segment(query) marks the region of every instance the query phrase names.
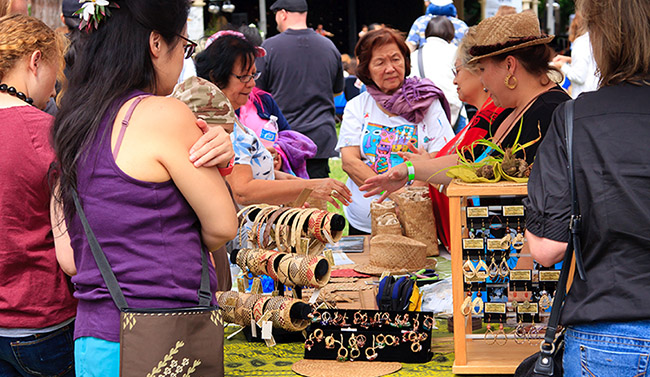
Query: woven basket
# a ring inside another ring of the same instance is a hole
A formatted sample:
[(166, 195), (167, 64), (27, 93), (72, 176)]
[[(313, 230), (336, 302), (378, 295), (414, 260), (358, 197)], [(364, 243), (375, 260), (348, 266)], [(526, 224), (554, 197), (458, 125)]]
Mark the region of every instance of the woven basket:
[(377, 234), (377, 220), (383, 215), (387, 213), (391, 213), (396, 214), (396, 207), (395, 203), (391, 200), (386, 200), (381, 203), (375, 201), (371, 202), (370, 208), (371, 220), (371, 236), (375, 236)]
[(394, 197), (399, 209), (398, 213), (398, 217), (406, 236), (421, 242), (427, 246), (427, 256), (438, 256), (439, 254), (436, 229), (432, 206), (427, 187), (412, 187)]
[[(401, 226), (396, 214), (388, 212), (390, 213), (385, 213), (378, 218), (376, 222), (376, 235), (388, 234), (399, 235), (403, 235)], [(375, 223), (373, 220), (373, 226)]]

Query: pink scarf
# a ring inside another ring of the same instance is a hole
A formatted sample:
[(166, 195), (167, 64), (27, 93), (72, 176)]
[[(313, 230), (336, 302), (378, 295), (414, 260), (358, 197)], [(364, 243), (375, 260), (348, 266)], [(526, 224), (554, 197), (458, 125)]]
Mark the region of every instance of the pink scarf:
[(405, 79), (401, 87), (391, 95), (381, 91), (373, 85), (366, 86), (368, 93), (372, 96), (375, 101), (388, 111), (394, 114), (398, 114), (410, 122), (417, 124), (421, 122), (433, 101), (439, 99), (449, 121), (451, 120), (450, 108), (448, 102), (441, 89), (434, 85), (432, 81), (426, 78), (422, 79), (415, 77)]

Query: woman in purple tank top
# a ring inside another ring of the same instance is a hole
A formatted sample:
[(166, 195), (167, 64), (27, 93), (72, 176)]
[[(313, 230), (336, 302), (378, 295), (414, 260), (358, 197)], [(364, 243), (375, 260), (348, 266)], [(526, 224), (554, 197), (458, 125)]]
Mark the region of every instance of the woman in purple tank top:
[[(78, 376), (117, 376), (119, 365), (119, 312), (112, 300), (94, 260), (72, 199), (72, 192), (77, 191), (87, 217), (131, 308), (175, 308), (196, 305), (200, 280), (202, 247), (213, 252), (235, 236), (237, 228), (235, 209), (219, 169), (195, 166), (196, 158), (188, 156), (188, 152), (204, 153), (193, 145), (202, 136), (195, 117), (186, 105), (176, 99), (164, 97), (171, 93), (181, 71), (184, 57), (191, 56), (196, 45), (187, 39), (186, 24), (188, 8), (186, 0), (112, 0), (109, 5), (110, 15), (103, 16), (96, 2), (85, 3), (89, 11), (94, 9), (100, 21), (92, 22), (80, 46), (53, 130), (53, 144), (58, 160), (59, 185), (57, 196), (62, 203), (74, 256), (74, 265), (69, 267), (78, 272), (72, 279), (79, 302), (75, 332), (75, 362)], [(226, 143), (218, 146), (219, 136), (203, 148), (212, 150), (207, 156), (225, 168), (232, 155), (232, 146)], [(211, 291), (217, 290), (214, 268), (210, 266)]]

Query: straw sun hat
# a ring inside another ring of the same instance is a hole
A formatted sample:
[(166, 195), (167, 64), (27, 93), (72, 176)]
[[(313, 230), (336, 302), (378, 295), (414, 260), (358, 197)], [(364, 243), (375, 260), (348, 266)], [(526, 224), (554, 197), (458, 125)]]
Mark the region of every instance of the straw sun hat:
[(476, 27), (476, 45), (470, 49), (470, 53), (473, 57), (468, 63), (475, 62), (482, 58), (493, 56), (531, 46), (549, 43), (554, 37), (553, 35), (545, 35), (541, 33), (539, 21), (537, 17), (533, 12), (526, 11), (521, 13), (491, 17), (483, 20)]
[(403, 274), (420, 270), (424, 268), (434, 269), (437, 262), (435, 259), (428, 259), (426, 253), (427, 246), (423, 243), (400, 235), (386, 234), (380, 234), (371, 238), (370, 245), (370, 256), (368, 264), (359, 264), (354, 267), (354, 271), (372, 275), (381, 275), (385, 270), (393, 274)]

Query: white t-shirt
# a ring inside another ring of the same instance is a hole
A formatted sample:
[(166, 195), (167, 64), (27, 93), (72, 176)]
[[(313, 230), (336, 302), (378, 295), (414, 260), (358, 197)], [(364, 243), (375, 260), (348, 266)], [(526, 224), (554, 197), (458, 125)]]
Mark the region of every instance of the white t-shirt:
[[(455, 124), (460, 112), (462, 104), (458, 96), (456, 85), (453, 82), (454, 78), (452, 70), (454, 67), (455, 57), (457, 48), (454, 44), (448, 43), (443, 39), (436, 37), (428, 37), (424, 45), (419, 49), (414, 51), (411, 55), (411, 71), (410, 78), (415, 76), (429, 79), (439, 88), (443, 91), (450, 106), (451, 118), (451, 124)], [(419, 64), (419, 53), (422, 52), (423, 56), (424, 76), (421, 75)]]
[[(454, 135), (443, 108), (438, 100), (432, 103), (422, 122), (416, 125), (399, 116), (389, 116), (381, 110), (368, 92), (364, 92), (349, 101), (345, 108), (336, 150), (340, 152), (341, 147), (359, 146), (361, 158), (372, 170), (379, 174), (383, 174), (392, 167), (402, 163), (403, 159), (396, 152), (408, 152), (407, 144), (411, 140), (416, 147), (423, 146), (429, 152), (439, 151)], [(352, 179), (348, 179), (346, 186), (352, 191), (352, 203), (345, 210), (346, 218), (353, 227), (366, 232), (371, 231), (370, 208), (370, 202), (378, 197), (364, 198), (362, 193)]]
[(573, 98), (577, 98), (580, 93), (588, 91), (594, 91), (598, 89), (598, 85), (599, 77), (596, 72), (597, 66), (595, 62), (592, 49), (589, 38), (589, 33), (585, 33), (574, 40), (571, 47), (571, 63), (562, 65), (561, 70), (571, 82), (571, 93)]

